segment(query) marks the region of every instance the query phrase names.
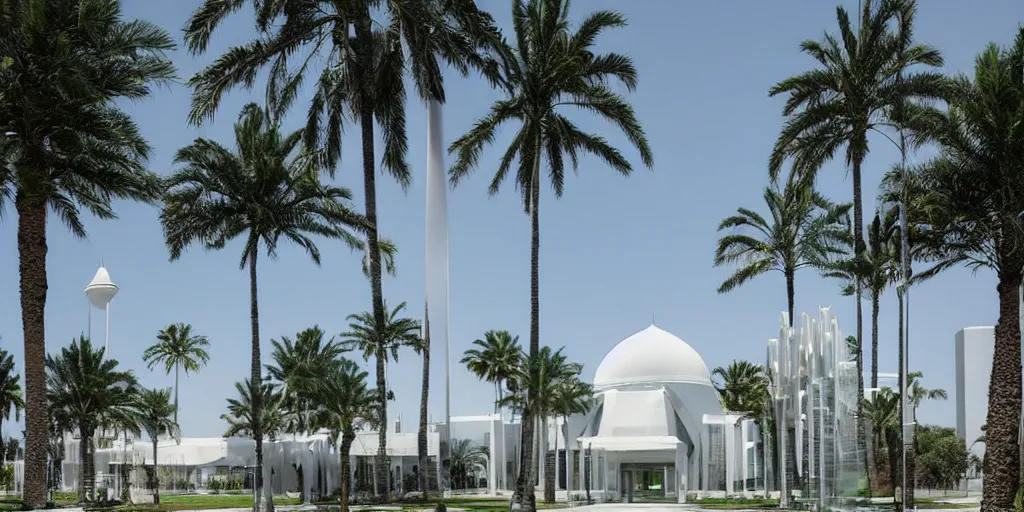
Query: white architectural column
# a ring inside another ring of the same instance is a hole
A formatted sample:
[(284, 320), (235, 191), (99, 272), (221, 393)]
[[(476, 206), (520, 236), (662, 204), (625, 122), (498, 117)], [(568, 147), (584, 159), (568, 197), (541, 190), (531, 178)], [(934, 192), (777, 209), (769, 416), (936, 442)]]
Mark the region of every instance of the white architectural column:
[(742, 487), (741, 491), (746, 491), (746, 482), (750, 479), (756, 479), (757, 465), (756, 455), (755, 455), (753, 468), (747, 463), (749, 450), (753, 449), (751, 442), (750, 430), (746, 419), (740, 419), (737, 423), (740, 429), (741, 446), (740, 453), (740, 472), (742, 483)]
[[(497, 467), (500, 461), (498, 445), (495, 424), (495, 416), (492, 416), (490, 422), (489, 454), (488, 469), (488, 486), (490, 495), (495, 495), (497, 491), (497, 478), (498, 474)], [(497, 416), (498, 421), (501, 421), (500, 416)]]
[(816, 436), (814, 408), (816, 404), (814, 390), (814, 383), (817, 379), (816, 350), (814, 346), (813, 331), (813, 322), (810, 316), (804, 313), (802, 317), (803, 328), (799, 336), (805, 352), (805, 362), (809, 376), (807, 388), (807, 402), (806, 419), (808, 464), (806, 469), (806, 473), (809, 483), (811, 478), (816, 478), (815, 471), (815, 440)]
[(554, 462), (553, 466), (554, 474), (554, 488), (556, 492), (559, 488), (559, 484), (561, 471), (559, 469), (558, 451), (557, 450), (559, 444), (558, 440), (560, 429), (557, 416), (552, 419), (555, 442), (555, 448), (553, 456)]
[(722, 424), (725, 441), (725, 461), (726, 469), (725, 473), (726, 483), (726, 494), (730, 495), (734, 494), (734, 483), (736, 474), (735, 467), (736, 456), (735, 435), (735, 423), (730, 418), (726, 417)]
[(545, 485), (545, 456), (547, 444), (546, 423), (540, 416), (534, 418), (535, 426), (534, 444), (536, 448), (535, 453), (534, 464), (537, 470), (537, 483), (535, 489), (539, 490), (543, 490)]
[(675, 461), (675, 472), (677, 503), (686, 503), (686, 497), (688, 490), (688, 484), (687, 479), (688, 475), (686, 469), (686, 453), (688, 448), (686, 444), (680, 442), (676, 444)]
[(579, 477), (578, 482), (579, 486), (578, 488), (582, 491), (586, 490), (586, 459), (586, 452), (584, 447), (581, 442), (577, 441), (577, 444), (579, 448), (579, 458), (580, 456), (579, 465)]
[(572, 479), (574, 472), (574, 453), (571, 445), (568, 444), (568, 440), (567, 438), (566, 453), (566, 484), (567, 498), (573, 490)]
[(701, 455), (698, 462), (701, 466), (700, 474), (705, 475), (705, 477), (702, 482), (704, 491), (710, 491), (710, 480), (707, 476), (710, 472), (709, 460), (710, 456), (709, 443), (710, 445), (710, 425), (705, 423), (700, 426), (702, 431), (701, 434), (701, 440), (699, 449)]

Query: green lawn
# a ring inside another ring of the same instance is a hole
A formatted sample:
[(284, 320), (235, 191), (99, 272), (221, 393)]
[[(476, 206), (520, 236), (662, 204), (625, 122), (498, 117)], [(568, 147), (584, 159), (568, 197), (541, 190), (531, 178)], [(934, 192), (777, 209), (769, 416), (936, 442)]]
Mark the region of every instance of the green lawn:
[[(251, 507), (253, 502), (252, 496), (247, 494), (218, 494), (216, 495), (171, 495), (161, 496), (159, 509), (168, 511), (185, 510), (205, 510), (229, 508), (240, 508)], [(297, 498), (275, 497), (274, 501), (275, 505), (298, 505), (301, 501)]]
[(777, 509), (780, 501), (776, 499), (754, 498), (706, 498), (701, 500), (695, 500), (690, 502), (703, 509), (712, 510), (729, 510), (752, 509), (768, 508)]
[(915, 499), (914, 502), (915, 507), (922, 510), (935, 509), (975, 509), (980, 507), (980, 504), (949, 503), (931, 502), (920, 502)]

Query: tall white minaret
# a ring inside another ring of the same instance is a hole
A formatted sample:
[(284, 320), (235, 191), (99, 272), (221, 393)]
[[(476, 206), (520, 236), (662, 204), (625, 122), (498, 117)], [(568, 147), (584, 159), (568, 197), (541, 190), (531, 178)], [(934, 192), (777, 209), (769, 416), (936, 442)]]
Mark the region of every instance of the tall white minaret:
[(436, 101), (430, 101), (428, 106), (426, 204), (426, 262), (425, 284), (427, 312), (432, 354), (437, 354), (433, 347), (444, 347), (445, 383), (445, 427), (441, 455), (442, 467), (439, 482), (446, 497), (450, 494), (450, 478), (445, 469), (450, 456), (451, 429), (450, 424), (450, 375), (451, 352), (449, 322), (449, 246), (447, 208), (447, 184), (444, 160), (442, 105)]

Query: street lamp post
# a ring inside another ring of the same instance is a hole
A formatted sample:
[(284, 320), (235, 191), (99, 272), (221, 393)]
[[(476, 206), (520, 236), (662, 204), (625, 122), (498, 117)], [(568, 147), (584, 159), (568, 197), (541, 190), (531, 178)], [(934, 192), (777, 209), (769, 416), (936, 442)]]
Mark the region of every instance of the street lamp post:
[(903, 306), (904, 310), (902, 313), (904, 317), (903, 328), (903, 357), (901, 370), (901, 411), (903, 420), (902, 445), (902, 483), (903, 495), (901, 502), (903, 510), (907, 510), (908, 504), (906, 499), (908, 483), (913, 485), (913, 478), (908, 476), (908, 447), (913, 444), (915, 425), (915, 419), (913, 415), (907, 418), (908, 402), (909, 374), (908, 370), (909, 350), (909, 282), (911, 274), (906, 208), (906, 203), (901, 200), (900, 205), (901, 258)]

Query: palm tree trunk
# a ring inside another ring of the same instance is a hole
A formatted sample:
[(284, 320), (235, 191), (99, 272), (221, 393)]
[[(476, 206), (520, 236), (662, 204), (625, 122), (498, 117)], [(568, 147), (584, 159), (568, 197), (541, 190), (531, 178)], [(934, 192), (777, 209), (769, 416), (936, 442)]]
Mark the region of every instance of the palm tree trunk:
[(989, 389), (989, 399), (986, 423), (986, 451), (987, 465), (983, 483), (982, 510), (1012, 510), (1020, 481), (1020, 467), (1018, 437), (1021, 413), (1021, 345), (1020, 314), (1021, 259), (1012, 254), (999, 254), (1001, 266), (997, 288), (999, 296), (999, 318), (995, 330), (995, 341)]
[[(902, 440), (899, 432), (893, 432), (891, 425), (885, 437), (885, 443), (889, 464), (890, 482), (891, 490), (894, 494), (895, 490), (900, 486), (901, 475), (900, 471), (901, 447), (898, 443)], [(893, 495), (894, 500), (898, 498), (895, 494)]]
[[(523, 408), (522, 425), (522, 461), (517, 479), (516, 495), (522, 498), (523, 512), (536, 512), (536, 497), (533, 486), (533, 471), (534, 411), (537, 390), (536, 385), (535, 365), (530, 365), (527, 387), (527, 400)], [(533, 182), (531, 188), (531, 199), (530, 203), (531, 223), (531, 314), (529, 357), (536, 358), (539, 351), (539, 204), (539, 195), (541, 142), (538, 137), (535, 157)]]
[(520, 442), (520, 460), (516, 482), (516, 496), (522, 500), (524, 510), (535, 511), (535, 494), (533, 488), (533, 452), (534, 420), (530, 405), (526, 404), (523, 408), (520, 426), (522, 432)]
[(262, 440), (263, 434), (261, 421), (262, 417), (261, 368), (260, 364), (261, 360), (260, 346), (257, 273), (257, 251), (254, 247), (249, 255), (251, 327), (252, 338), (251, 343), (251, 357), (250, 396), (252, 404), (252, 414), (257, 420), (253, 422), (253, 436), (254, 440), (256, 465), (253, 476), (254, 498), (254, 511), (262, 512), (261, 500), (262, 496)]
[(80, 447), (81, 469), (80, 474), (81, 482), (78, 497), (80, 502), (90, 502), (94, 500), (95, 478), (95, 466), (93, 442), (93, 433), (88, 433), (81, 436)]
[(880, 304), (880, 298), (879, 300), (880, 291), (877, 290), (872, 293), (872, 330), (871, 335), (872, 339), (871, 374), (871, 388), (878, 389), (878, 346), (879, 336), (878, 323)]
[(179, 381), (180, 367), (180, 363), (175, 365), (175, 399), (174, 406), (175, 410), (174, 415), (174, 421), (175, 425), (178, 425), (178, 417), (179, 403), (178, 399)]
[[(518, 476), (521, 464), (521, 453), (523, 433), (522, 424), (522, 411), (518, 411), (520, 414), (520, 427), (518, 430), (518, 442), (514, 442), (513, 451), (514, 449), (514, 459), (513, 474)], [(511, 408), (511, 413), (513, 419), (517, 412), (517, 408), (513, 405)]]
[(785, 276), (787, 291), (787, 299), (789, 319), (789, 325), (791, 328), (794, 324), (795, 294), (795, 271), (789, 270), (785, 271)]
[[(371, 225), (367, 232), (367, 243), (370, 256), (370, 276), (373, 313), (376, 325), (380, 326), (384, 324), (386, 319), (383, 302), (382, 276), (378, 235), (375, 172), (373, 75), (365, 70), (371, 70), (373, 65), (373, 47), (371, 18), (368, 10), (360, 15), (360, 21), (355, 24), (355, 32), (358, 48), (356, 72), (359, 85), (360, 118), (365, 205), (365, 215)], [(385, 378), (385, 349), (381, 346), (376, 349), (377, 388), (379, 393), (381, 426), (378, 436), (377, 473), (376, 478), (378, 492), (385, 497), (389, 495), (388, 478), (389, 463), (387, 456), (387, 394)]]
[[(861, 174), (862, 158), (855, 155), (852, 167), (854, 223), (855, 258), (860, 258), (866, 249), (866, 245), (863, 236), (863, 221), (862, 178)], [(863, 366), (863, 333), (862, 288), (860, 280), (855, 280), (856, 320), (856, 326), (858, 345), (858, 351), (856, 361), (858, 389), (857, 402), (857, 418), (863, 418), (862, 402), (864, 397)], [(857, 437), (858, 447), (864, 451), (864, 463), (868, 487), (868, 495), (871, 496), (871, 471), (874, 466), (872, 450), (866, 441), (864, 420), (857, 420)], [(865, 132), (861, 138), (866, 138)]]
[(354, 436), (343, 434), (339, 451), (340, 463), (340, 475), (339, 490), (340, 512), (348, 512), (349, 508), (349, 501), (351, 478), (350, 451), (354, 440)]
[[(871, 372), (870, 376), (872, 389), (878, 389), (878, 322), (880, 303), (879, 297), (880, 291), (874, 289), (871, 293)], [(876, 454), (876, 447), (873, 443), (868, 452), (868, 456), (872, 458), (872, 462), (869, 466), (872, 471), (878, 471), (876, 459), (881, 455)], [(885, 438), (884, 429), (887, 428), (883, 425), (871, 425), (875, 436), (884, 440)], [(898, 469), (890, 464), (889, 468), (890, 478)]]
[(48, 288), (46, 263), (47, 253), (46, 224), (47, 208), (44, 200), (19, 191), (15, 203), (18, 219), (17, 243), (19, 256), (20, 300), (24, 339), (24, 351), (26, 419), (23, 504), (30, 509), (44, 509), (46, 496), (46, 450), (48, 442), (49, 420), (45, 396), (45, 310)]
[(427, 416), (428, 412), (430, 356), (429, 308), (425, 304), (424, 327), (424, 342), (421, 353), (422, 357), (422, 376), (419, 418), (418, 443), (419, 477), (420, 490), (424, 501), (428, 500), (429, 487), (428, 456)]
[[(857, 384), (857, 445), (864, 454), (864, 465), (868, 496), (872, 496), (872, 477), (875, 465), (872, 443), (868, 443), (866, 438), (867, 422), (863, 419), (864, 381), (863, 373), (864, 369), (862, 337), (858, 337), (856, 360)], [(858, 336), (862, 336), (862, 306), (860, 288), (858, 283), (856, 295), (857, 327)]]
[(158, 442), (156, 437), (152, 438), (153, 448), (153, 470), (151, 474), (150, 482), (153, 493), (154, 504), (158, 506), (160, 502), (159, 491), (159, 484), (157, 471), (158, 469), (158, 461), (157, 457), (158, 451)]

